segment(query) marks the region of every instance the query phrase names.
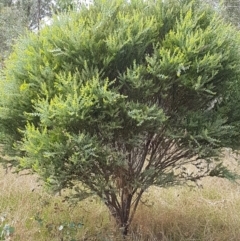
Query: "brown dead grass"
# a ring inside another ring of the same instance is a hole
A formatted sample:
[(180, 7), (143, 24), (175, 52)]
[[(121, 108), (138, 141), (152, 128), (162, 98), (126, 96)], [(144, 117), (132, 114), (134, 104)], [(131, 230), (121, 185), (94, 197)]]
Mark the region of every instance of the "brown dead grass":
[[(128, 240), (146, 241), (240, 241), (240, 186), (227, 180), (216, 178), (207, 178), (202, 181), (200, 188), (182, 187), (175, 187), (164, 189), (153, 187), (144, 195), (143, 201), (138, 210), (132, 224)], [(6, 173), (0, 168), (0, 215), (6, 215), (6, 222), (15, 228), (14, 234), (10, 240), (52, 241), (69, 240), (74, 237), (77, 241), (84, 240), (108, 240), (114, 241), (121, 240), (119, 236), (113, 221), (104, 205), (96, 198), (90, 198), (72, 207), (62, 202), (61, 197), (48, 195), (38, 185), (36, 176)], [(226, 155), (226, 163), (235, 169), (235, 156), (227, 152)], [(73, 224), (84, 224), (81, 227), (72, 229), (66, 225)], [(65, 225), (63, 230), (59, 230), (60, 225)], [(70, 237), (66, 233), (71, 232)]]
[(152, 202), (152, 206), (150, 208), (142, 205), (139, 210), (134, 221), (133, 226), (138, 233), (142, 233), (148, 236), (150, 240), (207, 240), (205, 241), (212, 240), (217, 241), (240, 240), (240, 191), (239, 186), (228, 181), (215, 178), (204, 180), (203, 188), (192, 189), (185, 187), (176, 187), (165, 189), (152, 188), (148, 195), (148, 199)]

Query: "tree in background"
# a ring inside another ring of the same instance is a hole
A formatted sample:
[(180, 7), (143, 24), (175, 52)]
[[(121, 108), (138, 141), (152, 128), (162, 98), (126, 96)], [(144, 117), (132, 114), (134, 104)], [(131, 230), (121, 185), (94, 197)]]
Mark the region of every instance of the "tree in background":
[(26, 26), (26, 18), (22, 10), (17, 8), (17, 6), (13, 6), (13, 2), (0, 0), (0, 53), (0, 57), (1, 61), (7, 57), (11, 50), (11, 47), (14, 41), (19, 35), (19, 34), (23, 33)]
[(219, 12), (223, 15), (226, 20), (232, 23), (239, 28), (240, 24), (240, 1), (238, 0), (222, 0), (224, 1), (218, 0), (208, 0), (209, 3)]
[[(219, 158), (223, 147), (238, 148), (239, 144), (240, 63), (239, 52), (240, 35), (234, 28), (228, 25), (209, 7), (198, 1), (176, 1), (172, 0), (160, 1), (106, 1), (97, 1), (89, 9), (83, 8), (78, 12), (68, 12), (54, 19), (52, 24), (42, 29), (38, 34), (30, 33), (19, 41), (7, 62), (0, 84), (0, 127), (5, 137), (2, 141), (7, 154), (12, 156), (11, 163), (21, 168), (30, 169), (39, 174), (46, 184), (54, 190), (72, 189), (74, 198), (81, 200), (84, 196), (84, 191), (98, 195), (106, 205), (125, 236), (143, 194), (152, 185), (163, 187), (194, 181), (206, 176), (232, 177)], [(195, 167), (196, 172), (188, 172), (188, 166)]]
[(59, 14), (59, 13), (75, 9), (80, 6), (81, 1), (67, 0), (59, 0), (55, 1), (51, 0), (15, 0), (17, 1), (9, 0), (0, 0), (0, 57), (1, 62), (8, 56), (11, 51), (13, 43), (19, 35), (24, 34), (25, 30), (27, 29), (35, 31), (40, 29), (40, 27), (44, 22), (48, 22), (52, 18), (53, 14)]
[(31, 0), (20, 1), (4, 0), (0, 0), (0, 60), (0, 64), (1, 62), (0, 69), (2, 64), (5, 59), (10, 53), (12, 49), (12, 46), (15, 42), (19, 35), (25, 34), (26, 29), (31, 29), (31, 30), (39, 28), (41, 18), (52, 15), (50, 13), (51, 5), (49, 0), (43, 0), (39, 1)]
[(225, 0), (225, 7), (228, 18), (239, 28), (240, 28), (240, 1), (234, 0)]
[(73, 10), (77, 10), (84, 6), (88, 8), (89, 6), (93, 4), (93, 0), (58, 0), (55, 5), (55, 11), (59, 13), (60, 12), (64, 12)]

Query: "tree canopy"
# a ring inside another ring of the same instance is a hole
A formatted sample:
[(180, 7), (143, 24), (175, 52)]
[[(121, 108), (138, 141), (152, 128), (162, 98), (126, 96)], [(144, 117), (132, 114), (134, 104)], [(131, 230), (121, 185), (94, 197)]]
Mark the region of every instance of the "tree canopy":
[[(0, 127), (6, 152), (13, 157), (11, 162), (22, 168), (31, 169), (39, 174), (48, 186), (58, 190), (69, 188), (74, 190), (75, 197), (81, 199), (82, 189), (90, 191), (101, 198), (126, 234), (142, 195), (152, 184), (162, 187), (196, 180), (207, 175), (230, 176), (219, 159), (223, 147), (239, 148), (239, 132), (239, 97), (240, 57), (239, 50), (240, 36), (234, 27), (224, 22), (211, 7), (198, 1), (180, 1), (168, 0), (162, 1), (118, 0), (110, 1), (102, 0), (96, 2), (89, 9), (83, 8), (79, 11), (70, 11), (55, 18), (50, 26), (46, 26), (37, 34), (31, 33), (19, 40), (6, 64), (0, 83)], [(188, 172), (188, 164), (196, 168), (196, 172)]]

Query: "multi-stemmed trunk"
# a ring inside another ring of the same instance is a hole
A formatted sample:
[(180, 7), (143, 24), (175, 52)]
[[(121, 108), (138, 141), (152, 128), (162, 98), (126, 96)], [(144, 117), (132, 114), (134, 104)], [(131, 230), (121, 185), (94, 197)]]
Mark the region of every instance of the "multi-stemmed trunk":
[[(128, 235), (129, 227), (131, 223), (142, 195), (143, 191), (144, 190), (140, 190), (136, 195), (135, 191), (137, 190), (132, 190), (125, 187), (121, 189), (119, 195), (116, 195), (116, 193), (108, 193), (107, 197), (107, 201), (105, 203), (110, 211), (116, 222), (117, 226), (121, 231), (123, 237), (124, 239)], [(133, 199), (134, 196), (134, 201)]]

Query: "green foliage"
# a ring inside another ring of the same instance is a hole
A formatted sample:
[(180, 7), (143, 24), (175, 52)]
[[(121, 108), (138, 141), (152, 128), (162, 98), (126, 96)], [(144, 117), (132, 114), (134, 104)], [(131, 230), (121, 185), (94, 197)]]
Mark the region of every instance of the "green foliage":
[(12, 236), (14, 232), (14, 227), (10, 225), (9, 225), (6, 219), (6, 214), (1, 214), (0, 219), (0, 240), (8, 240)]
[[(30, 33), (19, 41), (7, 62), (5, 71), (0, 83), (0, 127), (4, 134), (5, 147), (10, 147), (17, 159), (20, 168), (31, 168), (41, 176), (47, 185), (55, 190), (71, 188), (78, 194), (80, 187), (86, 188), (100, 197), (108, 207), (118, 224), (122, 226), (126, 234), (142, 194), (151, 185), (167, 186), (182, 183), (188, 180), (194, 181), (204, 176), (211, 175), (218, 165), (214, 163), (221, 152), (222, 147), (239, 148), (239, 121), (238, 102), (240, 61), (239, 54), (239, 33), (232, 27), (228, 25), (209, 7), (198, 1), (120, 1), (97, 1), (89, 9), (83, 8), (78, 12), (69, 12), (55, 18), (52, 24), (41, 30), (38, 35)], [(190, 174), (184, 171), (186, 163), (194, 165), (198, 171)], [(225, 169), (221, 167), (220, 173), (222, 177)]]
[(55, 11), (59, 13), (61, 12), (65, 12), (74, 10), (78, 9), (81, 5), (81, 1), (67, 0), (58, 0), (55, 5)]
[(61, 222), (63, 223), (57, 225), (53, 223), (48, 223), (37, 214), (36, 215), (34, 218), (37, 222), (39, 224), (41, 232), (42, 231), (47, 232), (48, 236), (52, 237), (57, 237), (63, 240), (76, 241), (75, 237), (76, 237), (78, 230), (82, 228), (83, 226), (84, 225), (80, 222), (76, 223), (77, 222), (67, 222), (69, 221)]

